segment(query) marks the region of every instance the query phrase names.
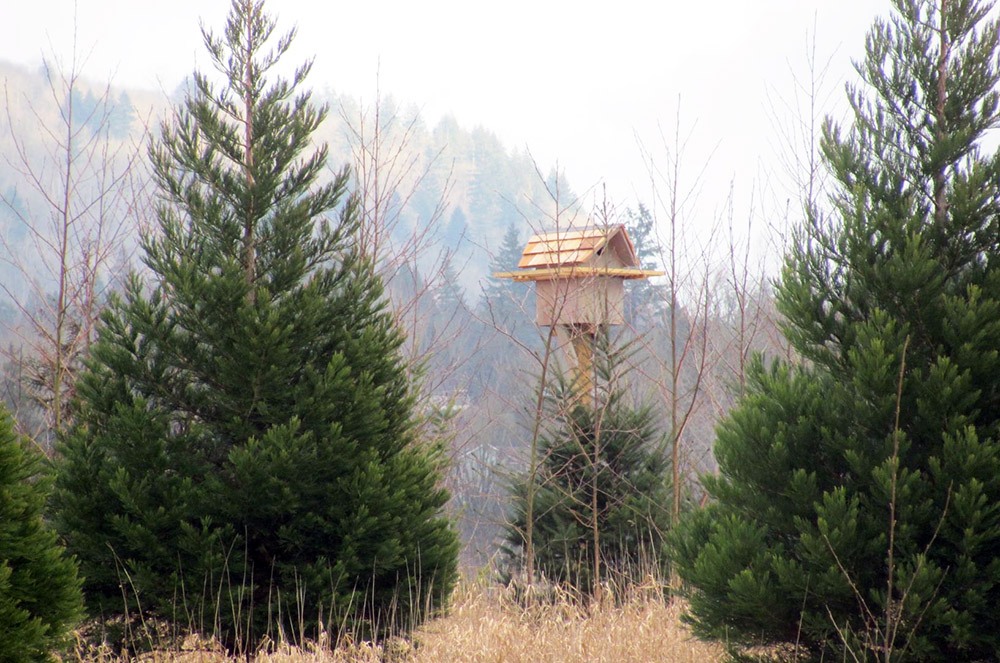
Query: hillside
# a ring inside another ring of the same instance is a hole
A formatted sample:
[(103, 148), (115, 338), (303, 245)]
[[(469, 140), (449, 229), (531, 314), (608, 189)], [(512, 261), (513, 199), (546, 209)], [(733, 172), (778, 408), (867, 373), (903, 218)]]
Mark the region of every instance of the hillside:
[[(421, 236), (421, 268), (434, 270), (442, 254), (450, 255), (464, 292), (476, 297), (488, 270), (489, 259), (509, 226), (543, 227), (554, 207), (545, 186), (555, 180), (551, 172), (544, 182), (527, 152), (509, 149), (486, 127), (463, 128), (449, 115), (428, 127), (416, 108), (385, 98), (377, 105), (365, 105), (330, 89), (314, 91), (314, 99), (329, 106), (329, 116), (315, 138), (329, 144), (331, 165), (353, 167), (360, 187), (368, 187), (380, 197), (382, 221), (392, 233), (390, 253), (411, 250), (414, 236)], [(63, 171), (53, 150), (55, 137), (64, 140), (66, 126), (55, 96), (62, 95), (66, 86), (59, 72), (35, 71), (0, 61), (0, 77), (5, 83), (7, 109), (0, 133), (0, 150), (7, 158), (0, 162), (0, 189), (7, 204), (0, 206), (0, 230), (12, 251), (34, 265), (42, 260), (28, 240), (25, 218), (44, 218), (50, 211), (25, 172), (25, 162), (37, 170), (45, 190), (54, 190)], [(78, 144), (102, 142), (101, 148), (120, 162), (129, 156), (140, 156), (133, 167), (141, 179), (144, 174), (144, 144), (156, 130), (161, 117), (183, 93), (183, 85), (169, 94), (136, 89), (108, 88), (104, 82), (81, 79), (75, 82), (73, 130)], [(76, 195), (86, 198), (99, 187), (95, 163), (77, 165)], [(131, 233), (147, 221), (137, 210), (148, 209), (149, 200), (130, 201), (121, 212)], [(6, 260), (0, 274), (9, 285), (21, 280)], [(573, 195), (562, 181), (561, 205), (571, 201)], [(104, 121), (106, 133), (92, 134)]]
[[(351, 167), (364, 218), (360, 248), (377, 257), (397, 318), (408, 334), (405, 350), (421, 380), (422, 409), (431, 425), (451, 440), (449, 486), (466, 545), (463, 560), (475, 567), (496, 555), (498, 534), (507, 515), (506, 489), (512, 473), (525, 465), (535, 391), (544, 360), (544, 336), (535, 325), (531, 288), (494, 280), (490, 272), (515, 266), (524, 242), (533, 231), (588, 222), (564, 176), (541, 172), (526, 151), (508, 149), (487, 127), (466, 128), (448, 115), (429, 127), (415, 108), (386, 97), (370, 106), (328, 89), (314, 91), (315, 100), (326, 104), (330, 113), (314, 139), (329, 145), (331, 171)], [(153, 220), (156, 201), (147, 168), (147, 144), (162, 117), (184, 93), (184, 85), (168, 93), (110, 87), (95, 81), (65, 79), (59, 72), (33, 71), (0, 62), (7, 95), (0, 140), (0, 190), (4, 203), (0, 205), (0, 339), (9, 351), (4, 374), (4, 398), (29, 430), (38, 430), (39, 414), (24, 402), (25, 358), (39, 355), (31, 345), (51, 329), (57, 314), (54, 285), (62, 268), (71, 272), (69, 306), (81, 319), (94, 320), (101, 303), (132, 269), (142, 271), (137, 239)], [(623, 335), (635, 345), (632, 381), (636, 396), (662, 405), (664, 428), (673, 426), (685, 452), (678, 460), (687, 475), (709, 470), (713, 422), (731, 403), (734, 385), (751, 350), (780, 348), (765, 287), (759, 276), (734, 263), (690, 265), (659, 238), (671, 220), (613, 206), (593, 212), (597, 222), (628, 224), (646, 268), (674, 262), (684, 272), (674, 281), (631, 286), (629, 323)], [(62, 266), (55, 250), (64, 236), (73, 260)], [(66, 140), (73, 144), (70, 177), (66, 179)], [(84, 347), (91, 331), (84, 328), (77, 340)]]

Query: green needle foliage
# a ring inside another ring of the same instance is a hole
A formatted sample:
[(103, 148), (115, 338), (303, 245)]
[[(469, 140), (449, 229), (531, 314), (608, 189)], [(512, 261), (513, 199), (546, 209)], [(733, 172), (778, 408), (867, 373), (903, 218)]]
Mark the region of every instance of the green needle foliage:
[(52, 660), (52, 651), (64, 645), (67, 634), (81, 616), (83, 605), (76, 565), (57, 541), (56, 536), (42, 520), (49, 482), (42, 472), (42, 458), (29, 442), (14, 434), (13, 421), (0, 405), (0, 661), (15, 663)]
[(612, 346), (606, 333), (598, 333), (595, 345), (595, 397), (592, 403), (583, 403), (573, 385), (559, 379), (547, 398), (546, 420), (538, 446), (538, 469), (530, 497), (530, 472), (516, 478), (512, 486), (513, 507), (505, 538), (509, 575), (524, 572), (529, 499), (533, 500), (532, 515), (535, 570), (542, 577), (583, 594), (593, 594), (601, 582), (619, 590), (643, 579), (646, 574), (666, 575), (661, 554), (664, 534), (670, 524), (669, 458), (655, 412), (650, 406), (631, 404), (620, 376), (627, 352)]
[(895, 0), (893, 18), (876, 23), (868, 38), (866, 59), (857, 66), (865, 87), (848, 89), (855, 120), (847, 131), (828, 121), (821, 146), (835, 185), (832, 217), (809, 209), (809, 223), (788, 256), (778, 294), (788, 336), (805, 363), (755, 367), (747, 399), (719, 426), (716, 452), (720, 473), (704, 481), (714, 503), (689, 517), (673, 541), (676, 565), (690, 592), (690, 616), (699, 634), (728, 642), (746, 655), (745, 646), (785, 644), (771, 653), (803, 660), (995, 661), (1000, 647), (1000, 416), (1000, 154), (982, 148), (987, 132), (998, 127), (998, 24), (989, 18), (990, 4), (968, 0)]
[(274, 24), (258, 1), (234, 0), (223, 37), (204, 34), (213, 63), (224, 79), (218, 88), (207, 75), (196, 74), (194, 88), (150, 151), (160, 195), (159, 233), (145, 238), (145, 261), (154, 278), (148, 287), (135, 277), (106, 313), (86, 374), (81, 378), (75, 424), (64, 440), (55, 504), (62, 532), (81, 562), (89, 608), (94, 615), (169, 624), (217, 634), (230, 649), (250, 651), (265, 640), (316, 638), (321, 628), (366, 636), (405, 626), (443, 603), (456, 577), (457, 537), (441, 511), (448, 494), (440, 487), (441, 449), (415, 439), (412, 389), (399, 350), (403, 339), (386, 307), (380, 278), (353, 249), (358, 215), (345, 170), (323, 185), (327, 148), (310, 146), (310, 136), (327, 114), (299, 90), (310, 65), (297, 68), (291, 82), (269, 75), (294, 36), (273, 37)]

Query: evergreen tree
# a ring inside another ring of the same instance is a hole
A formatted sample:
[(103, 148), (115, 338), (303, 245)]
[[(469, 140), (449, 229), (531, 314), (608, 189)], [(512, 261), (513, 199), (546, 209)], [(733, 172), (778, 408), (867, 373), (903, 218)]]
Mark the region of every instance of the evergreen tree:
[[(543, 577), (585, 593), (593, 592), (596, 582), (609, 582), (614, 588), (624, 588), (652, 569), (663, 573), (662, 538), (670, 523), (669, 463), (664, 438), (652, 407), (631, 405), (617, 377), (625, 352), (620, 348), (612, 348), (605, 333), (595, 343), (595, 371), (601, 391), (596, 404), (582, 404), (574, 385), (559, 380), (548, 400), (548, 423), (538, 446), (540, 463), (533, 493), (533, 536), (535, 568)], [(506, 534), (508, 564), (513, 573), (524, 569), (530, 474), (515, 479), (512, 488), (513, 510)]]
[(467, 217), (460, 206), (455, 207), (449, 219), (443, 238), (444, 245), (455, 251), (460, 250), (465, 242), (469, 242)]
[[(625, 213), (624, 224), (639, 259), (641, 269), (650, 270), (658, 269), (661, 258), (662, 248), (656, 235), (655, 221), (649, 209), (640, 203), (638, 210), (627, 209)], [(660, 298), (670, 300), (663, 292), (657, 292), (656, 287), (647, 279), (634, 279), (626, 282), (625, 318), (629, 325), (643, 331), (654, 326), (660, 317), (657, 305)]]
[(462, 290), (453, 260), (449, 258), (443, 262), (441, 270), (441, 283), (435, 294), (436, 306), (439, 312), (449, 317), (455, 316), (457, 311), (464, 311), (466, 307)]
[(29, 442), (14, 433), (13, 421), (0, 405), (0, 662), (51, 661), (53, 650), (64, 644), (67, 634), (81, 615), (83, 605), (76, 565), (67, 555), (43, 520), (43, 509), (49, 482), (42, 474), (42, 458)]
[(778, 293), (790, 341), (807, 362), (802, 365), (756, 365), (745, 400), (720, 426), (715, 450), (720, 474), (704, 481), (715, 502), (688, 520), (674, 544), (677, 565), (690, 590), (690, 611), (697, 633), (739, 646), (785, 644), (798, 647), (799, 660), (995, 661), (1000, 648), (1000, 514), (1000, 278), (1000, 154), (981, 147), (988, 130), (998, 127), (998, 24), (987, 17), (991, 5), (968, 0), (894, 0), (894, 17), (876, 23), (868, 38), (866, 60), (857, 66), (866, 87), (849, 91), (855, 119), (849, 131), (827, 122), (822, 151), (837, 185), (831, 219), (811, 210), (806, 230), (789, 254)]
[(455, 579), (457, 538), (441, 511), (448, 494), (440, 487), (441, 449), (415, 439), (412, 389), (398, 351), (403, 339), (387, 309), (376, 270), (353, 251), (358, 211), (344, 170), (328, 185), (317, 182), (325, 172), (326, 147), (310, 150), (310, 136), (327, 114), (298, 89), (310, 67), (298, 67), (291, 82), (268, 75), (290, 44), (294, 33), (273, 40), (274, 23), (257, 0), (234, 0), (223, 37), (204, 35), (215, 67), (226, 76), (220, 88), (202, 73), (173, 121), (166, 123), (150, 155), (160, 192), (159, 233), (144, 240), (145, 260), (155, 280), (147, 289), (136, 276), (104, 315), (87, 373), (81, 378), (75, 425), (64, 440), (55, 503), (62, 532), (81, 563), (92, 614), (152, 617), (201, 629), (214, 628), (230, 649), (253, 648), (264, 639), (315, 637), (322, 623), (360, 635), (400, 626), (443, 603)]
[(533, 336), (538, 334), (534, 331), (533, 313), (534, 309), (534, 294), (531, 284), (507, 279), (499, 279), (492, 277), (492, 273), (516, 271), (525, 244), (516, 226), (511, 222), (506, 230), (501, 244), (490, 262), (491, 273), (483, 289), (483, 294), (480, 304), (484, 316), (490, 319), (502, 328), (512, 332), (519, 331), (523, 332), (529, 326)]
[(519, 361), (525, 359), (523, 348), (538, 346), (539, 332), (534, 320), (535, 296), (533, 284), (492, 277), (493, 273), (516, 271), (524, 246), (520, 233), (514, 224), (510, 224), (505, 232), (502, 244), (490, 260), (490, 270), (482, 287), (482, 294), (477, 305), (477, 317), (484, 324), (485, 344), (473, 357), (473, 378), (469, 383), (470, 397), (479, 398), (486, 394), (511, 394), (520, 388), (523, 366)]

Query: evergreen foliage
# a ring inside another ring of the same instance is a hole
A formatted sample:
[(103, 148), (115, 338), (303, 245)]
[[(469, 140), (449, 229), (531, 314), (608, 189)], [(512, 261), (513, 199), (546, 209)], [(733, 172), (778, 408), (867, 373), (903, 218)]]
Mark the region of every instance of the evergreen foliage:
[(311, 150), (310, 137), (326, 116), (300, 88), (310, 65), (299, 67), (290, 82), (269, 73), (290, 45), (294, 32), (278, 38), (259, 0), (234, 0), (223, 37), (204, 34), (214, 66), (225, 76), (220, 88), (201, 73), (176, 117), (165, 125), (150, 154), (160, 192), (159, 233), (144, 239), (145, 261), (154, 278), (148, 287), (135, 276), (106, 313), (87, 371), (80, 381), (75, 424), (61, 445), (63, 459), (54, 500), (61, 530), (81, 561), (89, 609), (93, 615), (153, 618), (219, 635), (230, 649), (251, 651), (264, 640), (315, 638), (323, 625), (364, 636), (409, 624), (443, 603), (456, 579), (457, 538), (441, 510), (448, 496), (440, 486), (441, 448), (415, 438), (412, 389), (398, 351), (403, 340), (388, 310), (374, 269), (353, 251), (358, 220), (346, 170), (324, 185), (326, 147)]
[(42, 458), (29, 442), (14, 433), (13, 421), (0, 405), (0, 661), (15, 663), (52, 660), (52, 651), (64, 644), (67, 634), (82, 614), (83, 605), (76, 565), (43, 521), (43, 509), (50, 481), (42, 474)]
[(492, 277), (492, 273), (516, 271), (525, 243), (516, 225), (511, 222), (505, 232), (500, 246), (490, 261), (491, 276), (483, 286), (483, 294), (480, 305), (486, 314), (499, 326), (519, 326), (526, 321), (531, 322), (528, 318), (534, 306), (533, 290), (530, 284), (509, 279), (499, 279)]
[(715, 450), (720, 474), (704, 480), (714, 502), (688, 518), (674, 540), (675, 562), (690, 591), (690, 615), (698, 634), (728, 642), (747, 655), (747, 646), (785, 644), (775, 652), (800, 660), (988, 661), (1000, 650), (1000, 406), (1000, 237), (1000, 154), (981, 147), (987, 132), (998, 126), (998, 24), (987, 16), (991, 5), (969, 0), (895, 0), (893, 18), (875, 23), (867, 42), (867, 58), (858, 66), (865, 88), (849, 90), (855, 121), (847, 131), (828, 121), (823, 136), (823, 154), (836, 183), (832, 219), (810, 209), (809, 224), (787, 258), (778, 294), (789, 340), (806, 362), (800, 365), (756, 363), (745, 399), (720, 426)]
[[(626, 209), (623, 220), (626, 230), (636, 250), (642, 270), (659, 270), (663, 249), (656, 234), (655, 221), (649, 209), (640, 203), (638, 210)], [(629, 326), (644, 330), (653, 327), (661, 317), (659, 298), (670, 300), (647, 279), (628, 280), (625, 285), (626, 293), (624, 315)]]
[(538, 347), (539, 332), (534, 319), (535, 301), (534, 284), (492, 277), (493, 273), (516, 271), (524, 246), (525, 241), (515, 224), (511, 223), (507, 227), (501, 244), (490, 259), (488, 277), (482, 282), (482, 294), (475, 308), (476, 315), (484, 324), (486, 341), (473, 358), (473, 377), (469, 382), (469, 393), (474, 398), (483, 398), (492, 393), (515, 393), (521, 386), (522, 377), (516, 358), (522, 355), (523, 347)]
[[(622, 348), (611, 347), (606, 334), (599, 334), (595, 346), (595, 370), (600, 393), (594, 404), (582, 403), (572, 384), (559, 380), (547, 400), (548, 420), (538, 446), (539, 464), (533, 496), (533, 541), (536, 572), (547, 579), (586, 594), (595, 590), (595, 580), (622, 589), (652, 570), (664, 572), (661, 543), (670, 521), (669, 459), (653, 408), (629, 404), (627, 391), (617, 378), (626, 354)], [(530, 473), (515, 478), (512, 488), (513, 508), (506, 534), (509, 568), (515, 573), (524, 570)], [(595, 549), (599, 551), (599, 573), (595, 578)]]

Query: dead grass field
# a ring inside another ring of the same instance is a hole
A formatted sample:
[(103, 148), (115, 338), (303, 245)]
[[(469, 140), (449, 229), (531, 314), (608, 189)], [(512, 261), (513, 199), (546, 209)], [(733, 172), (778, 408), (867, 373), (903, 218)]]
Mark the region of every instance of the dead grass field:
[(710, 662), (723, 659), (721, 649), (704, 644), (694, 639), (679, 620), (680, 607), (666, 604), (659, 592), (637, 593), (623, 607), (607, 603), (585, 609), (568, 601), (522, 607), (511, 602), (500, 592), (474, 588), (462, 590), (450, 614), (446, 617), (427, 624), (416, 637), (418, 645), (412, 660), (421, 663), (452, 661), (466, 663), (492, 662), (583, 663), (635, 663), (656, 661), (665, 663)]
[[(333, 649), (319, 644), (305, 649), (283, 648), (256, 656), (253, 663), (371, 663), (391, 661), (401, 663), (589, 663), (710, 663), (723, 660), (722, 648), (702, 643), (694, 639), (679, 620), (680, 606), (669, 605), (655, 589), (639, 590), (619, 607), (608, 602), (584, 608), (568, 600), (535, 601), (526, 606), (512, 600), (510, 593), (494, 585), (468, 584), (459, 589), (448, 613), (424, 625), (409, 640), (395, 639), (383, 647), (365, 643), (343, 642)], [(208, 647), (176, 652), (157, 652), (144, 655), (141, 660), (147, 663), (228, 663), (224, 655)], [(84, 663), (124, 663), (101, 655), (89, 655)]]

